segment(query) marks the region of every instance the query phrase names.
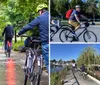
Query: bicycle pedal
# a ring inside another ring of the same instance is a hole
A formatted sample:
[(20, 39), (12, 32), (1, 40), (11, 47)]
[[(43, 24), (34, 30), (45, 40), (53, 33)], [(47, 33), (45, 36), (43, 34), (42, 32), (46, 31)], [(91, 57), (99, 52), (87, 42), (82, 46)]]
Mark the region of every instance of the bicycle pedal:
[(23, 66), (22, 68), (25, 73), (27, 69), (27, 67)]
[(53, 39), (50, 39), (50, 41), (53, 41)]
[(29, 79), (32, 80), (33, 78), (33, 74), (31, 72), (29, 75)]
[(33, 75), (30, 79), (32, 82), (34, 79)]
[(75, 36), (73, 36), (73, 41), (79, 41), (77, 37)]

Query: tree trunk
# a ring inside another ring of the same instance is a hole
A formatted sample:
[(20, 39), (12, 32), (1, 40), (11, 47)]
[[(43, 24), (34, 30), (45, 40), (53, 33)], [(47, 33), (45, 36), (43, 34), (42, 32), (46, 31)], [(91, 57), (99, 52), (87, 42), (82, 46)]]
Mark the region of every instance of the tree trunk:
[(15, 43), (17, 43), (17, 41), (16, 30), (15, 31)]
[(95, 22), (95, 13), (93, 11), (93, 22)]

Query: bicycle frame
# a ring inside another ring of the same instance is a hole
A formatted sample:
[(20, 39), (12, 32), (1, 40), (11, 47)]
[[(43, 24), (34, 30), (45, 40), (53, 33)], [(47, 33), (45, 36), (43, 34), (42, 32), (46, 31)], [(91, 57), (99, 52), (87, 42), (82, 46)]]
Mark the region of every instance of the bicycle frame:
[(7, 52), (5, 52), (6, 56), (6, 57), (10, 57), (11, 47), (11, 43), (8, 39), (7, 44)]
[[(38, 53), (39, 48), (39, 46), (37, 49), (33, 49), (33, 51), (30, 47), (29, 49), (29, 53), (28, 58), (27, 67), (32, 68), (32, 67), (35, 63), (36, 60), (38, 56), (37, 51)], [(38, 65), (39, 67), (41, 63), (38, 61)], [(32, 60), (33, 63), (29, 62)], [(31, 53), (32, 53), (32, 54), (31, 55)]]
[(61, 26), (60, 27), (52, 26), (50, 27), (54, 27), (58, 29), (52, 34), (50, 34), (50, 38), (52, 39), (59, 30), (60, 30)]
[(85, 31), (89, 31), (87, 29), (87, 27), (80, 27), (79, 29), (85, 28), (82, 32), (77, 35), (78, 39)]
[(58, 29), (54, 32), (55, 33), (50, 34), (50, 38), (51, 40), (60, 29), (64, 29), (61, 27), (66, 26), (70, 26), (68, 25), (62, 25), (58, 26), (53, 25), (53, 26), (50, 27), (54, 27)]
[(8, 40), (7, 43), (8, 47), (11, 47), (11, 44)]
[[(28, 49), (28, 55), (26, 59), (27, 64), (26, 65), (26, 70), (27, 68), (26, 75), (31, 74), (28, 76), (31, 82), (30, 81), (31, 85), (33, 85), (33, 78), (36, 74), (34, 73), (36, 73), (34, 67), (35, 69), (36, 63), (38, 67), (37, 70), (39, 67), (42, 68), (42, 55), (41, 57), (39, 53), (38, 55), (39, 48), (40, 50), (40, 44), (38, 47), (33, 49), (31, 48)], [(39, 70), (39, 75), (41, 75), (40, 71), (41, 72), (43, 71), (41, 70), (42, 71)], [(23, 84), (26, 85), (27, 81), (26, 80), (26, 83)], [(37, 60), (37, 64), (36, 62)], [(34, 46), (35, 48), (35, 45)]]

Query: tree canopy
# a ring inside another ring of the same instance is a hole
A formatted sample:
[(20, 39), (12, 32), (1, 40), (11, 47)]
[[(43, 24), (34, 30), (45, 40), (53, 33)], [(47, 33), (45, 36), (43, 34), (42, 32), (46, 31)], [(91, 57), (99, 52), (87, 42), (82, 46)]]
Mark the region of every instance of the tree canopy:
[(81, 54), (77, 60), (78, 65), (82, 65), (83, 64), (87, 65), (96, 64), (100, 64), (100, 54), (97, 54), (97, 51), (92, 47), (88, 47), (84, 49)]
[(96, 18), (100, 18), (100, 9), (99, 11), (100, 7), (100, 1), (98, 0), (84, 0), (86, 1), (80, 0), (51, 0), (51, 16), (55, 17), (60, 15), (61, 16), (65, 17), (66, 10), (67, 12), (68, 10), (73, 8), (74, 10), (76, 5), (80, 5), (82, 10), (82, 13), (88, 17), (88, 18), (92, 18), (92, 19)]
[(48, 0), (0, 0), (0, 24), (1, 22), (0, 27), (0, 33), (2, 33), (3, 29), (6, 25), (6, 22), (11, 22), (15, 27), (15, 29), (20, 29), (21, 28), (27, 23), (34, 19), (38, 14), (36, 12), (36, 8), (38, 4), (43, 3), (47, 3), (48, 5)]

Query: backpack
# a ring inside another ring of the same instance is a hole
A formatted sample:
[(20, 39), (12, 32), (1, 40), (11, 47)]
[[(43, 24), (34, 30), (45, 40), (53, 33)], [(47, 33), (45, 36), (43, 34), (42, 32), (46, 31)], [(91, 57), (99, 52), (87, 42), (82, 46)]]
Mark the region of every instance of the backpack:
[(73, 9), (69, 9), (66, 13), (66, 18), (69, 19), (73, 11)]

